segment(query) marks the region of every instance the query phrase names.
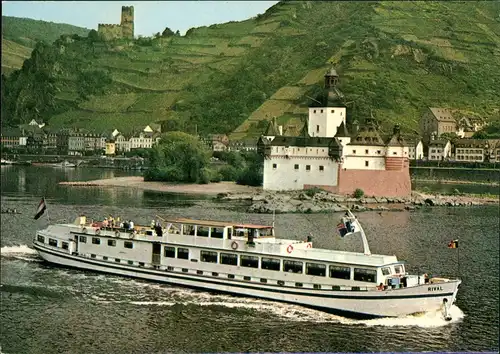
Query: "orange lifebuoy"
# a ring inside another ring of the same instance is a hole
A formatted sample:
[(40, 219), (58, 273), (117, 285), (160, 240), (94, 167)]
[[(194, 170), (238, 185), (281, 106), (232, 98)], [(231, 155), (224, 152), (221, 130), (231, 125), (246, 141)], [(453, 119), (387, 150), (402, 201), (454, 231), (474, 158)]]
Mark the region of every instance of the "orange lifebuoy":
[(293, 246), (291, 245), (290, 244), (287, 248), (287, 252), (290, 253), (293, 251)]
[(238, 248), (238, 243), (235, 241), (233, 241), (231, 245), (231, 247), (233, 250), (237, 250)]
[(308, 243), (306, 247), (307, 248), (312, 248), (312, 244), (310, 243)]

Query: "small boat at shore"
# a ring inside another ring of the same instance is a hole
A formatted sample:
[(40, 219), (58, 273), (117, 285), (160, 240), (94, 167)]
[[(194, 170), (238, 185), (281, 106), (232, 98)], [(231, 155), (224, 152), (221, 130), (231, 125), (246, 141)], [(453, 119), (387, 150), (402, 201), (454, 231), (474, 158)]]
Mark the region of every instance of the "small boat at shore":
[(0, 164), (3, 165), (13, 165), (14, 163), (15, 162), (10, 160), (4, 159), (3, 158), (0, 160)]
[[(58, 265), (133, 277), (214, 292), (220, 292), (290, 303), (355, 318), (396, 317), (442, 309), (445, 319), (451, 320), (449, 309), (455, 301), (461, 280), (434, 277), (430, 278), (425, 274), (407, 274), (404, 261), (399, 261), (396, 256), (371, 254), (361, 223), (348, 210), (338, 226), (341, 236), (357, 235), (363, 239), (364, 253), (315, 248), (310, 238), (305, 241), (276, 238), (274, 226), (182, 219), (163, 220), (152, 226), (112, 227), (106, 223), (90, 221), (84, 216), (78, 217), (74, 223), (49, 225), (46, 229), (37, 231), (32, 244), (44, 260)], [(44, 211), (44, 205), (37, 216)]]
[(65, 168), (73, 168), (77, 167), (77, 165), (69, 162), (65, 160), (59, 163), (53, 164), (51, 164), (52, 167)]

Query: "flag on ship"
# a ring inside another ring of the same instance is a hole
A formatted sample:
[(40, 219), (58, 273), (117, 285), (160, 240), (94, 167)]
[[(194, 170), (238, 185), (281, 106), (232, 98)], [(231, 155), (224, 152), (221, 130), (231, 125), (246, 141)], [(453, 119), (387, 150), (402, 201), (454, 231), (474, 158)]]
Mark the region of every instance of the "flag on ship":
[(37, 210), (36, 215), (34, 217), (35, 220), (39, 219), (43, 214), (45, 212), (46, 208), (45, 198), (42, 198), (42, 199), (39, 204)]
[(448, 245), (448, 248), (458, 248), (458, 239), (454, 239), (456, 240), (451, 240)]

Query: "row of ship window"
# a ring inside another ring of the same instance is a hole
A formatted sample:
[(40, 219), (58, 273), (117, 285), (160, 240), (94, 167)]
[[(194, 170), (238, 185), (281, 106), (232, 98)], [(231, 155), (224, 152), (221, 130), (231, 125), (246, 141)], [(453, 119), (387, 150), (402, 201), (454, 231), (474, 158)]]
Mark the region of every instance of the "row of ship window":
[[(304, 270), (303, 262), (288, 260), (281, 260), (276, 258), (262, 257), (247, 255), (240, 255), (228, 253), (200, 250), (200, 257), (202, 262), (217, 263), (228, 265), (255, 268), (259, 268), (259, 257), (260, 259), (260, 268), (265, 270), (280, 271), (303, 274)], [(359, 281), (372, 282), (376, 283), (376, 270), (361, 268), (354, 268), (354, 280)], [(167, 258), (189, 259), (189, 249), (178, 247), (164, 246), (164, 256)], [(328, 269), (330, 277), (349, 280), (351, 277), (351, 268), (349, 267), (330, 265)], [(327, 272), (327, 268), (326, 264), (306, 262), (305, 270), (305, 274), (317, 276), (326, 276)]]
[[(226, 265), (238, 266), (253, 268), (259, 268), (259, 257), (248, 255), (240, 255), (229, 253), (220, 253), (212, 251), (200, 250), (200, 257), (202, 262), (214, 263), (218, 263)], [(288, 260), (281, 260), (276, 258), (260, 257), (260, 268), (265, 270), (280, 271), (302, 274), (304, 271), (303, 262)], [(371, 282), (376, 283), (376, 270), (363, 268), (354, 268), (353, 280), (358, 281)], [(164, 256), (167, 258), (189, 259), (189, 249), (187, 248), (164, 246)], [(350, 280), (351, 276), (351, 268), (333, 265), (329, 265), (329, 276), (333, 278)], [(316, 276), (326, 276), (327, 268), (326, 264), (306, 262), (305, 270), (305, 274)], [(58, 247), (58, 241), (54, 239), (49, 238), (49, 246)], [(133, 248), (133, 241), (124, 241), (124, 247), (129, 249)], [(100, 244), (100, 238), (92, 237), (92, 244)], [(108, 239), (108, 246), (116, 246), (116, 240)], [(79, 242), (86, 243), (86, 236), (79, 236)], [(63, 241), (61, 247), (68, 250), (68, 243)], [(39, 235), (38, 242), (45, 242), (44, 237)], [(102, 258), (107, 260), (107, 256)], [(117, 258), (116, 262), (121, 262)]]

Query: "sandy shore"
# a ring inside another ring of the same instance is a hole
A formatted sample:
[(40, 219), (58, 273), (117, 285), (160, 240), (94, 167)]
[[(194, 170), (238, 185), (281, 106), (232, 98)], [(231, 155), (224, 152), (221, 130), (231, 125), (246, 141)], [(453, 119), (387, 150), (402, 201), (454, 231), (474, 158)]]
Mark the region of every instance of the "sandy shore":
[(145, 182), (142, 176), (133, 176), (129, 177), (117, 177), (106, 179), (94, 180), (83, 182), (59, 182), (60, 185), (78, 186), (85, 187), (91, 187), (95, 186), (102, 187), (119, 187), (136, 188), (144, 190), (188, 194), (216, 195), (220, 193), (253, 193), (262, 191), (262, 187), (254, 187), (239, 185), (233, 182), (225, 182), (205, 184), (175, 184), (163, 182)]

